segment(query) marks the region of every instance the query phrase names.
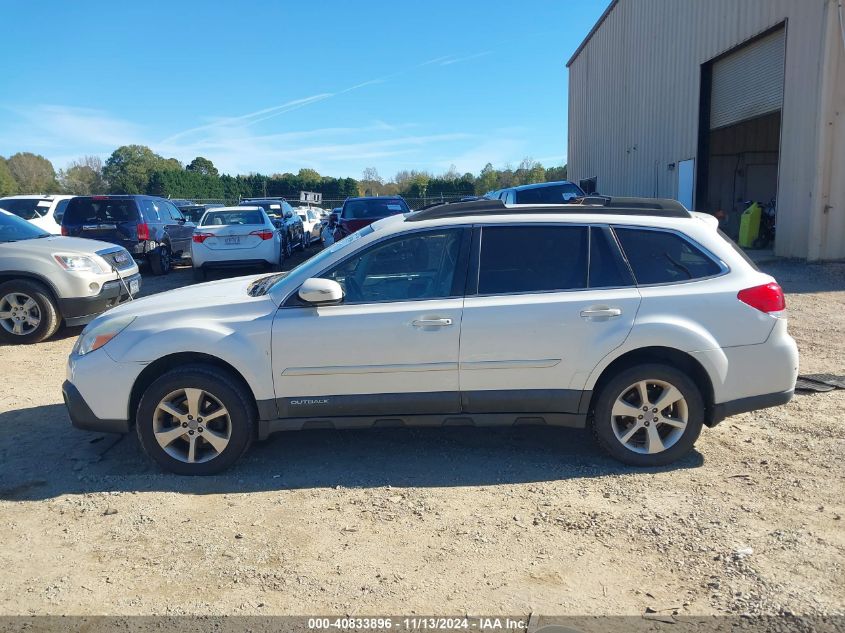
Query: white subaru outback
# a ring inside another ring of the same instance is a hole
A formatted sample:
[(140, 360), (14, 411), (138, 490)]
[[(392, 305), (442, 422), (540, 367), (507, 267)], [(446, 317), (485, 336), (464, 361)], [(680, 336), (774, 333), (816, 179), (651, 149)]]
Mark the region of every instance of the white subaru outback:
[(351, 427), (539, 424), (591, 428), (601, 445), (615, 458), (638, 467), (668, 464), (689, 452), (704, 425), (712, 427), (728, 415), (786, 403), (792, 396), (799, 364), (796, 343), (787, 333), (784, 294), (773, 278), (759, 271), (718, 229), (714, 219), (667, 200), (585, 198), (580, 204), (508, 207), (498, 200), (448, 204), (388, 218), (354, 233), (285, 274), (225, 280), (167, 292), (112, 309), (85, 328), (70, 357), (63, 395), (75, 427), (127, 433), (134, 422), (144, 450), (165, 469), (184, 474), (214, 474), (235, 462), (253, 441), (283, 430)]

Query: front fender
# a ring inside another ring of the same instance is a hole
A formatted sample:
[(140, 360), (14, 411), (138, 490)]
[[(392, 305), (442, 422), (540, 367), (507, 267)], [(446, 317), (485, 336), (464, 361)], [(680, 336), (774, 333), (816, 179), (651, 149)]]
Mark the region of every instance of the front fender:
[(224, 322), (206, 321), (195, 321), (189, 326), (175, 326), (156, 333), (146, 332), (143, 327), (118, 336), (104, 349), (115, 362), (145, 365), (164, 357), (181, 353), (200, 353), (215, 357), (227, 363), (240, 373), (252, 390), (257, 399), (269, 399), (274, 397), (271, 362), (270, 327), (271, 320), (257, 319), (231, 327)]

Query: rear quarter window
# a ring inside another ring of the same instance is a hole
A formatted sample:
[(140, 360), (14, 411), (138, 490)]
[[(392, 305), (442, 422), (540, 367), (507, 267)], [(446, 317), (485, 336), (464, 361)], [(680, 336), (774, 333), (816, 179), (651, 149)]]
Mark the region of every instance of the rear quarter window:
[(613, 227), (639, 285), (685, 282), (717, 275), (722, 271), (721, 266), (699, 248), (679, 235), (670, 231)]

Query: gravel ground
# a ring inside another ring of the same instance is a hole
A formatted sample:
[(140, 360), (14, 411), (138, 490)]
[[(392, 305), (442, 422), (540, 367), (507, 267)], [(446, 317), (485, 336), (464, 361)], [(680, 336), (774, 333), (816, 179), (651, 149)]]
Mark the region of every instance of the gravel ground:
[[(235, 614), (520, 613), (575, 614), (845, 614), (844, 392), (798, 396), (787, 406), (734, 417), (703, 433), (695, 453), (669, 469), (634, 470), (604, 457), (584, 431), (562, 429), (312, 431), (279, 435), (255, 447), (232, 471), (212, 478), (182, 478), (160, 472), (142, 455), (134, 434), (121, 438), (77, 431), (70, 427), (60, 396), (65, 361), (79, 329), (34, 347), (0, 347), (4, 381), (0, 399), (0, 614)], [(788, 292), (791, 331), (801, 347), (801, 371), (845, 374), (845, 265), (767, 264)], [(145, 275), (145, 294), (189, 283), (190, 271), (182, 268), (163, 280)]]

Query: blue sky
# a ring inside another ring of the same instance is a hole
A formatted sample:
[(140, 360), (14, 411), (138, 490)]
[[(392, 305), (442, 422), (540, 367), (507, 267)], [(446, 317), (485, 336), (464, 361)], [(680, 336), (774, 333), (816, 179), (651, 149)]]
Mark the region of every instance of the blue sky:
[(365, 167), (374, 166), (387, 179), (403, 168), (444, 172), (454, 163), (460, 172), (478, 172), (488, 161), (498, 168), (530, 156), (546, 165), (564, 164), (566, 158), (567, 80), (566, 61), (605, 8), (605, 0), (451, 2), (436, 0), (412, 2), (271, 1), (205, 2), (186, 0), (132, 2), (4, 2), (0, 54), (6, 63), (0, 75), (0, 156), (28, 150), (50, 158), (57, 169), (85, 153), (106, 157), (120, 144), (138, 143), (185, 162), (202, 154), (226, 173), (276, 173), (312, 167), (324, 175), (359, 177)]

